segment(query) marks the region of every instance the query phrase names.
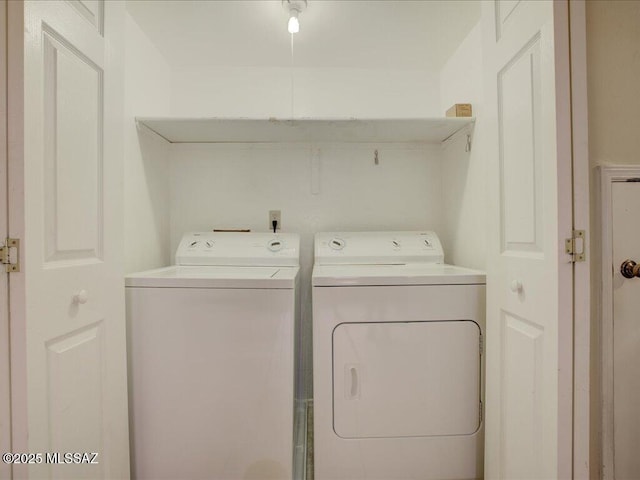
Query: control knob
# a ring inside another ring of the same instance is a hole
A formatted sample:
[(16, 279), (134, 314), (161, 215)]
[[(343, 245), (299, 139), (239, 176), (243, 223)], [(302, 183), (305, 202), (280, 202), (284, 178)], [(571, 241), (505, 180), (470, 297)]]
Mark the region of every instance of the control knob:
[(277, 252), (281, 250), (284, 246), (282, 241), (277, 239), (273, 239), (268, 242), (267, 248), (271, 251), (273, 252)]
[(334, 250), (341, 250), (345, 247), (346, 243), (343, 239), (337, 237), (330, 240), (329, 243), (330, 248)]

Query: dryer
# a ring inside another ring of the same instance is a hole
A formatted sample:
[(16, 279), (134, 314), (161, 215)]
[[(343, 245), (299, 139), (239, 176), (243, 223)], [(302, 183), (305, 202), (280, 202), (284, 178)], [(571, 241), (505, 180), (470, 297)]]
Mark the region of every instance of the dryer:
[(292, 479), (294, 420), (294, 334), (298, 313), (296, 290), (299, 267), (299, 236), (294, 234), (193, 232), (183, 236), (176, 254), (177, 265), (126, 276), (132, 479)]
[(315, 262), (312, 281), (313, 313), (314, 441), (314, 466), (316, 480), (397, 479), (474, 479), (483, 477), (483, 362), (482, 351), (485, 309), (485, 273), (445, 264), (442, 247), (435, 232), (419, 232), (400, 232), (318, 233), (315, 239)]

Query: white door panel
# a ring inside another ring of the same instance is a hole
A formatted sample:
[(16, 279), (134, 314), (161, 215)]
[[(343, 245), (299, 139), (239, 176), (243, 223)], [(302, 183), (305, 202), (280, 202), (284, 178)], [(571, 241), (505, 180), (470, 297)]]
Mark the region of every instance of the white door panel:
[(552, 479), (564, 475), (564, 465), (571, 462), (570, 451), (562, 440), (565, 434), (559, 420), (559, 403), (565, 387), (559, 387), (560, 372), (571, 371), (571, 364), (561, 363), (560, 322), (570, 322), (571, 297), (563, 297), (560, 292), (571, 292), (571, 266), (564, 254), (560, 236), (571, 231), (571, 205), (566, 196), (558, 194), (559, 186), (570, 189), (570, 149), (568, 157), (563, 133), (570, 134), (566, 118), (561, 115), (569, 99), (557, 93), (569, 78), (556, 64), (561, 61), (567, 63), (556, 44), (555, 25), (563, 20), (558, 12), (564, 2), (536, 1), (497, 1), (483, 4), (483, 49), (485, 64), (485, 98), (488, 104), (487, 121), (496, 143), (488, 162), (490, 229), (488, 256), (487, 307), (486, 478)]
[(535, 142), (540, 140), (536, 134), (540, 120), (540, 52), (539, 37), (535, 37), (524, 49), (518, 52), (498, 74), (498, 124), (500, 135), (500, 156), (502, 252), (541, 252), (542, 198), (540, 175), (541, 152)]
[(513, 15), (521, 1), (522, 0), (502, 0), (495, 2), (496, 35), (496, 39), (500, 40), (503, 32), (510, 27), (510, 20), (516, 15)]
[[(82, 451), (97, 452), (104, 452), (105, 440), (102, 433), (108, 426), (105, 422), (103, 399), (104, 393), (104, 335), (102, 331), (105, 323), (101, 322), (47, 342), (47, 373), (48, 383), (54, 387), (49, 388), (50, 446), (52, 452), (75, 452), (82, 445)], [(86, 478), (104, 478), (103, 464), (94, 465), (90, 464), (74, 465), (53, 465), (51, 472), (53, 478), (77, 479)], [(82, 424), (82, 428), (69, 427)], [(77, 388), (78, 383), (83, 388)]]
[(502, 408), (500, 420), (501, 428), (501, 442), (500, 447), (502, 458), (501, 470), (504, 478), (539, 478), (530, 472), (538, 472), (538, 464), (542, 458), (542, 432), (538, 420), (541, 415), (541, 404), (538, 392), (542, 391), (541, 369), (543, 350), (543, 333), (542, 327), (503, 311), (502, 320), (502, 337), (500, 347), (503, 355), (501, 372), (502, 388), (501, 396)]
[(103, 227), (102, 208), (102, 199), (103, 91), (103, 69), (61, 38), (59, 34), (44, 26), (43, 31), (44, 55), (44, 83), (45, 203), (45, 263), (52, 267), (51, 262), (75, 260), (79, 263), (89, 263), (102, 260)]
[(640, 478), (640, 458), (637, 453), (640, 442), (640, 420), (637, 410), (640, 399), (640, 378), (637, 367), (640, 363), (640, 323), (637, 316), (640, 311), (640, 278), (625, 278), (620, 271), (621, 264), (626, 260), (640, 261), (640, 183), (636, 182), (613, 182), (612, 187), (613, 277), (613, 416), (614, 478), (619, 480)]
[(67, 0), (70, 5), (75, 8), (78, 14), (80, 15), (101, 34), (103, 33), (104, 25), (104, 1), (100, 0)]
[[(121, 136), (121, 72), (118, 65), (123, 52), (116, 50), (124, 6), (122, 2), (84, 1), (24, 2), (24, 180), (24, 192), (23, 273), (14, 277), (25, 296), (23, 320), (17, 304), (14, 323), (23, 329), (25, 346), (14, 340), (16, 367), (26, 372), (26, 384), (13, 395), (27, 407), (23, 413), (26, 432), (23, 449), (30, 452), (98, 452), (97, 464), (69, 465), (32, 464), (18, 474), (32, 478), (129, 478), (126, 372), (126, 349), (121, 237)], [(22, 199), (16, 195), (10, 200), (19, 206)]]

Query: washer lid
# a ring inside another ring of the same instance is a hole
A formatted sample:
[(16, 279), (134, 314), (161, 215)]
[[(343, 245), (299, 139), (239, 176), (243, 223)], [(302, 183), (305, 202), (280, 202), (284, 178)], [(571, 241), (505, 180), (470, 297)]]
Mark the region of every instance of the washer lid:
[(437, 235), (431, 231), (420, 231), (406, 232), (328, 232), (315, 234), (315, 265), (372, 265), (422, 263), (439, 264), (444, 263), (444, 255), (442, 247)]
[(299, 266), (299, 250), (300, 240), (299, 235), (288, 233), (247, 233), (225, 232), (190, 232), (184, 234), (176, 253), (176, 265), (260, 266)]
[(195, 288), (274, 289), (294, 289), (299, 267), (243, 266), (171, 266), (132, 274), (125, 277), (125, 287), (179, 288)]

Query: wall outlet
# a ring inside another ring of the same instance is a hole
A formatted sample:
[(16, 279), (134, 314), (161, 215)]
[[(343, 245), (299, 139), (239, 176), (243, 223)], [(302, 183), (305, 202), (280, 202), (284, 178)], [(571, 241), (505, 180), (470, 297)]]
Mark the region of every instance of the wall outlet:
[(273, 231), (273, 220), (277, 221), (277, 227), (276, 227), (278, 231), (282, 229), (281, 216), (281, 211), (279, 210), (272, 210), (270, 211), (269, 212), (269, 218), (268, 227), (270, 231)]

